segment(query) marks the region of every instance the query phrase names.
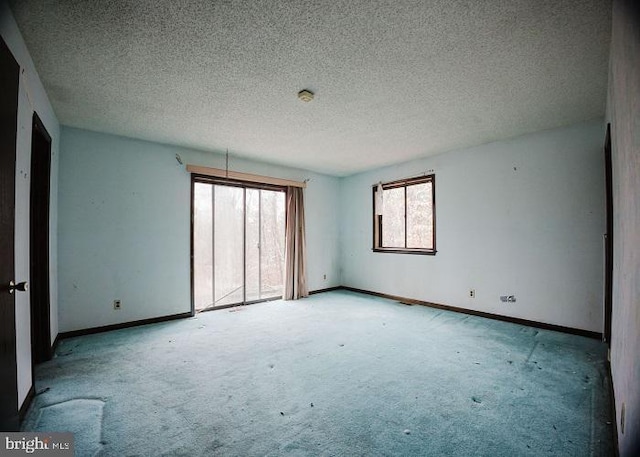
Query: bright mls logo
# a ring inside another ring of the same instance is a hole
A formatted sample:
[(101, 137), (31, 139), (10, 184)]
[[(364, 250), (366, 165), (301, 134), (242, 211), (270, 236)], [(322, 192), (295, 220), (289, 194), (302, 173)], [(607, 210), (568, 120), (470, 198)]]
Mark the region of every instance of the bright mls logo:
[(74, 457), (74, 441), (72, 433), (17, 433), (0, 433), (0, 456), (35, 455), (69, 457)]

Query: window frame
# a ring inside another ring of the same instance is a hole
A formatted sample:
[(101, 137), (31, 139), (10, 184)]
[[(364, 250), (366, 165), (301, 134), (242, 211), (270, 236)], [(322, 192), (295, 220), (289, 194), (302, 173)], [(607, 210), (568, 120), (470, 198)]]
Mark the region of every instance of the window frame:
[[(436, 244), (436, 214), (435, 173), (421, 176), (388, 182), (379, 183), (372, 186), (373, 216), (373, 243), (372, 252), (425, 255), (434, 255), (437, 253)], [(418, 248), (406, 248), (407, 232), (406, 228), (407, 222), (407, 206), (406, 202), (407, 194), (406, 187), (413, 185), (422, 184), (425, 183), (431, 183), (432, 213), (432, 249)], [(382, 215), (376, 214), (376, 195), (378, 187), (381, 183), (383, 190), (387, 190), (397, 188), (405, 188), (404, 195), (405, 200), (404, 211), (405, 235), (405, 248), (393, 247), (382, 247)]]

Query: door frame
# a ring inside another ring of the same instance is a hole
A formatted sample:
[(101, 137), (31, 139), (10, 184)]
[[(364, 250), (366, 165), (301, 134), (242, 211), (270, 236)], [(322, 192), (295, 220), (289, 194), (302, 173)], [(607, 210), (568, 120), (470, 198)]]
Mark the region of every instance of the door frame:
[(52, 359), (50, 303), (50, 192), (51, 170), (51, 138), (38, 114), (34, 111), (32, 124), (31, 163), (30, 205), (30, 305), (32, 365)]
[[(283, 295), (260, 299), (246, 301), (246, 251), (246, 189), (255, 189), (282, 192), (285, 196), (285, 221), (286, 219), (286, 201), (287, 187), (280, 185), (238, 180), (208, 176), (195, 173), (191, 174), (191, 236), (190, 253), (191, 275), (191, 315), (194, 316), (198, 312), (222, 309), (265, 302), (281, 299)], [(242, 302), (221, 305), (209, 307), (201, 310), (196, 310), (195, 305), (195, 270), (194, 263), (195, 242), (194, 238), (195, 218), (195, 185), (198, 183), (238, 187), (243, 188), (243, 251), (242, 255), (244, 260), (243, 273), (243, 286), (245, 289)]]

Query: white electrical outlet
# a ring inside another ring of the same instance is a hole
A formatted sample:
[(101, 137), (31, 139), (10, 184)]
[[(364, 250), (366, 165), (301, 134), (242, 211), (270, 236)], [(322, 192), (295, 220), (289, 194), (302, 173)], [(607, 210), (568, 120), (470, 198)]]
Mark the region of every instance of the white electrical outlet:
[(117, 299), (113, 301), (113, 306), (114, 310), (120, 310), (122, 305), (121, 300)]
[(475, 289), (469, 289), (469, 297), (471, 298), (475, 298), (476, 294)]

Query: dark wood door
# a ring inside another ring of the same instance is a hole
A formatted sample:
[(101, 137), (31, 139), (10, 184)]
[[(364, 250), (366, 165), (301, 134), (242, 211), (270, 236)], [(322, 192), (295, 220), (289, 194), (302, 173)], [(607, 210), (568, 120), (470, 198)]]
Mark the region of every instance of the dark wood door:
[(51, 138), (37, 114), (34, 112), (32, 127), (30, 210), (30, 303), (32, 359), (34, 364), (51, 359), (50, 304), (49, 261), (49, 211), (50, 189), (51, 149)]
[(0, 210), (0, 431), (12, 431), (18, 428), (17, 380), (15, 309), (15, 297), (10, 291), (9, 283), (14, 279), (15, 181), (17, 119), (19, 76), (19, 66), (13, 57), (5, 42), (0, 37)]

